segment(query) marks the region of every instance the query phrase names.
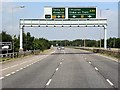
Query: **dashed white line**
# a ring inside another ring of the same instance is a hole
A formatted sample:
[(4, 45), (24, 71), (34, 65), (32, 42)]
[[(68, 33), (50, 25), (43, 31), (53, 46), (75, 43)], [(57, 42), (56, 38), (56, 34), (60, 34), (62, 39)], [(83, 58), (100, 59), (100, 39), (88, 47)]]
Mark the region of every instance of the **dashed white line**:
[(96, 70), (98, 71), (98, 68), (96, 66), (95, 69)]
[(56, 70), (57, 72), (59, 68), (57, 68)]
[(20, 68), (21, 71), (23, 68)]
[(114, 86), (114, 84), (108, 79), (105, 80), (112, 86)]
[(0, 80), (4, 78), (5, 77), (0, 77)]
[(91, 62), (88, 63), (91, 64)]
[(40, 60), (38, 59), (42, 60), (43, 58), (47, 58), (45, 57), (41, 58), (38, 58), (27, 61), (23, 62), (19, 64), (18, 64), (8, 67), (5, 68), (0, 70), (1, 71), (7, 70), (7, 69), (15, 67), (21, 65), (25, 63), (30, 62), (34, 60)]
[(26, 67), (30, 66), (31, 65), (27, 65)]
[(4, 76), (8, 76), (7, 77), (11, 75), (12, 74), (8, 74)]
[(12, 74), (16, 73), (14, 72), (10, 73)]
[(49, 79), (49, 80), (46, 85), (47, 85), (47, 86), (51, 83), (52, 79)]
[(28, 67), (23, 67), (24, 69)]
[(62, 62), (59, 63), (62, 64)]
[(87, 59), (86, 57), (85, 59)]
[(16, 72), (17, 72), (21, 70), (16, 70)]

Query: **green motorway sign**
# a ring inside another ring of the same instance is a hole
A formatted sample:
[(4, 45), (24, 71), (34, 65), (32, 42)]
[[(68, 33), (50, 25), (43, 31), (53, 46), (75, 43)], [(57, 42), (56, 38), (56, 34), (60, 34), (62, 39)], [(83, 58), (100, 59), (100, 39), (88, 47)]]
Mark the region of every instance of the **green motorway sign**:
[(65, 8), (52, 8), (52, 18), (65, 18)]
[(96, 18), (96, 8), (68, 8), (68, 18)]

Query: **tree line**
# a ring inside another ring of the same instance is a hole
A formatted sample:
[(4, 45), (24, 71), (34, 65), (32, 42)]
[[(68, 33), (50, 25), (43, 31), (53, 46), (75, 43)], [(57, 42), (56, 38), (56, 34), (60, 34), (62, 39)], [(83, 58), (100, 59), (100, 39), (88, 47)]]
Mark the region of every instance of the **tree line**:
[[(24, 51), (31, 50), (39, 50), (43, 51), (47, 49), (50, 49), (51, 46), (49, 41), (47, 39), (43, 38), (36, 38), (32, 36), (31, 35), (29, 32), (25, 33), (23, 31), (23, 49)], [(12, 52), (15, 51), (13, 52), (18, 52), (19, 50), (20, 36), (15, 36), (17, 35), (12, 36), (9, 34), (8, 34), (4, 31), (3, 30), (0, 34), (1, 39), (2, 37), (2, 42), (12, 42)]]
[[(87, 39), (85, 40), (81, 39), (71, 40), (73, 41), (67, 40), (54, 40), (50, 41), (44, 38), (37, 38), (33, 36), (31, 36), (31, 35), (28, 31), (27, 33), (23, 32), (23, 49), (24, 51), (29, 50), (41, 50), (43, 51), (47, 49), (50, 49), (51, 45), (55, 46), (59, 45), (57, 46), (77, 46), (81, 47), (85, 45), (87, 47), (104, 47), (104, 39), (98, 40), (93, 40)], [(12, 42), (12, 48), (13, 46), (12, 52), (15, 51), (13, 52), (18, 52), (19, 50), (19, 44), (20, 36), (15, 36), (17, 35), (12, 36), (4, 31), (3, 30), (0, 34), (1, 39), (2, 37), (2, 42)], [(109, 38), (108, 40), (107, 38), (107, 43), (108, 47), (115, 48), (120, 48), (120, 38)], [(101, 41), (101, 45), (100, 43)]]
[[(55, 45), (62, 46), (75, 46), (84, 47), (82, 46), (91, 47), (104, 47), (104, 39), (99, 40), (95, 40), (85, 39), (86, 40), (81, 39), (77, 39), (72, 41), (66, 40), (58, 40), (50, 41), (51, 45), (57, 46)], [(107, 47), (112, 48), (120, 48), (120, 38), (111, 38), (107, 39)]]

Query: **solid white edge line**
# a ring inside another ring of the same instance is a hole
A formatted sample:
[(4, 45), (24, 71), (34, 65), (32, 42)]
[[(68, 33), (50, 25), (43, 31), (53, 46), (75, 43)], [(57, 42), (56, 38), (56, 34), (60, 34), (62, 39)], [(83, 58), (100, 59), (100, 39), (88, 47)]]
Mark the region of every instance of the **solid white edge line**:
[(49, 80), (46, 85), (47, 85), (47, 86), (51, 83), (52, 79), (49, 79)]
[[(8, 67), (1, 70), (0, 71), (3, 71), (7, 69), (15, 67), (19, 65), (22, 65), (23, 64), (31, 61), (34, 60), (34, 59), (32, 59), (32, 60), (23, 62), (24, 63), (17, 64), (13, 66)], [(47, 57), (42, 57), (44, 58), (39, 58), (35, 59), (36, 60), (41, 60)], [(46, 56), (47, 56), (47, 55), (46, 54)], [(49, 56), (49, 55), (48, 54), (48, 56)], [(2, 63), (2, 62), (1, 61), (1, 63)]]
[(10, 68), (11, 67), (6, 67), (8, 68), (5, 68), (1, 70), (0, 71), (2, 71)]
[(6, 76), (10, 76), (12, 74), (6, 74), (8, 75), (4, 75)]
[(3, 79), (5, 77), (0, 77), (0, 79)]
[(58, 71), (60, 69), (58, 68), (55, 70)]
[(96, 66), (95, 69), (96, 70), (98, 71), (98, 68)]
[(118, 63), (119, 62), (118, 59), (115, 59), (111, 57), (105, 56), (101, 54), (96, 54), (94, 55), (100, 56), (105, 58), (110, 59)]
[(112, 86), (114, 86), (114, 84), (108, 79), (105, 80)]

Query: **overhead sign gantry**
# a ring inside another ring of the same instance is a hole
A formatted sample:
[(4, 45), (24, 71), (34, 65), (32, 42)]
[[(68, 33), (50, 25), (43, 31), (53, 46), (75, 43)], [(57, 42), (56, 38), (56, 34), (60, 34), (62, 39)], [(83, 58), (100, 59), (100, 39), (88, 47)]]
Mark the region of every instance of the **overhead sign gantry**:
[(97, 9), (94, 7), (83, 7), (85, 8), (81, 7), (82, 8), (78, 7), (73, 7), (75, 8), (71, 7), (45, 7), (44, 10), (44, 19), (20, 19), (20, 50), (23, 50), (23, 31), (24, 27), (102, 27), (104, 30), (104, 47), (106, 50), (107, 46), (107, 40), (106, 42), (107, 38), (106, 38), (107, 36), (107, 19), (97, 18)]
[(44, 10), (44, 15), (47, 20), (47, 18), (54, 19), (59, 19), (64, 18), (65, 19), (78, 18), (78, 19), (83, 18), (96, 18), (97, 16), (97, 11), (96, 7), (45, 7)]

